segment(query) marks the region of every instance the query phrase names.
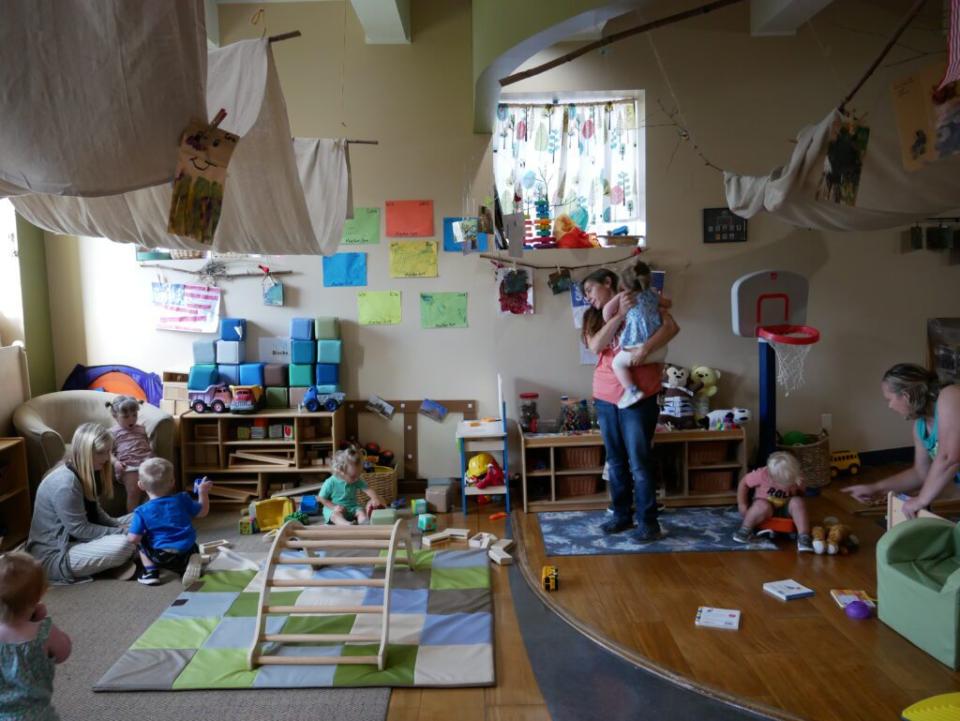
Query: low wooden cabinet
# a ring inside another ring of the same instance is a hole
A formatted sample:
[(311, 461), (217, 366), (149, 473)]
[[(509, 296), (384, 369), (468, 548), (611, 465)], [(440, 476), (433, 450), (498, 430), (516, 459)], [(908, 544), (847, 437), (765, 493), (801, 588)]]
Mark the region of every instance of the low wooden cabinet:
[[(735, 502), (737, 482), (746, 471), (746, 436), (742, 428), (722, 431), (691, 430), (659, 432), (655, 433), (651, 467), (657, 486), (659, 499), (669, 506), (702, 505), (723, 505)], [(536, 512), (550, 510), (589, 510), (607, 508), (610, 499), (603, 480), (604, 450), (601, 435), (594, 431), (579, 433), (530, 434), (521, 432), (524, 512)]]
[(7, 551), (17, 546), (27, 538), (31, 521), (31, 503), (28, 478), (25, 444), (23, 438), (0, 438), (0, 551)]
[(216, 489), (211, 495), (211, 503), (236, 503), (255, 498), (265, 498), (285, 485), (318, 484), (331, 474), (330, 461), (340, 442), (346, 438), (344, 409), (333, 412), (310, 412), (293, 409), (272, 409), (252, 414), (226, 414), (186, 412), (180, 416), (181, 472), (184, 490), (191, 490), (195, 477), (206, 476), (213, 480)]

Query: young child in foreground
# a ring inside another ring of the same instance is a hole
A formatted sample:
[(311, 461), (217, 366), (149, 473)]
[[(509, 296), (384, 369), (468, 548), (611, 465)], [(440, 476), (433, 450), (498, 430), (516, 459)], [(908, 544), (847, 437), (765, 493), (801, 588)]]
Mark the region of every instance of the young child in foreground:
[(32, 721), (58, 721), (59, 717), (51, 703), (55, 665), (64, 662), (71, 653), (71, 639), (52, 622), (41, 600), (48, 586), (46, 577), (41, 564), (28, 554), (12, 552), (0, 557), (0, 719), (22, 719)]
[[(749, 473), (740, 481), (737, 491), (738, 508), (743, 520), (741, 526), (733, 535), (733, 540), (740, 543), (749, 543), (754, 530), (760, 524), (774, 515), (791, 517), (796, 525), (798, 535), (797, 546), (799, 552), (813, 552), (809, 521), (803, 496), (804, 488), (800, 464), (794, 456), (785, 452), (770, 453), (766, 466)], [(749, 496), (752, 488), (753, 492), (752, 503)]]
[[(322, 504), (325, 522), (329, 524), (342, 525), (365, 524), (374, 509), (385, 505), (383, 499), (360, 478), (362, 460), (356, 449), (349, 448), (337, 452), (334, 456), (332, 466), (333, 474), (325, 480), (317, 497)], [(361, 506), (357, 497), (358, 491), (364, 491), (370, 499), (365, 506)]]
[[(612, 360), (612, 369), (624, 392), (617, 404), (619, 408), (627, 408), (643, 399), (643, 394), (635, 384), (630, 371), (633, 358), (631, 351), (641, 347), (662, 325), (660, 306), (668, 307), (670, 302), (662, 298), (652, 286), (652, 271), (644, 261), (639, 261), (627, 268), (621, 273), (621, 292), (614, 296), (602, 309), (604, 322), (619, 314), (624, 297), (629, 294), (634, 294), (634, 305), (627, 310), (619, 339), (620, 349)], [(645, 363), (656, 363), (664, 361), (668, 350), (664, 347), (646, 356)]]
[(186, 492), (174, 493), (174, 468), (168, 460), (152, 457), (139, 466), (139, 487), (148, 494), (149, 501), (135, 509), (129, 529), (128, 540), (138, 547), (143, 570), (138, 580), (142, 585), (160, 585), (160, 569), (165, 568), (181, 575), (184, 587), (191, 585), (200, 575), (201, 559), (196, 542), (197, 535), (193, 525), (193, 518), (204, 518), (209, 513), (209, 491), (213, 481), (204, 478), (198, 489), (199, 502), (195, 501)]

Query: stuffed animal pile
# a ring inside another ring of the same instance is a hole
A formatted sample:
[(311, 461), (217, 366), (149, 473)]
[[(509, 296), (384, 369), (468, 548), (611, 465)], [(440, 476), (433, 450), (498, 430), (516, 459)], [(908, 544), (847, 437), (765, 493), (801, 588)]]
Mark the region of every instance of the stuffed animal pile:
[(694, 405), (694, 396), (701, 386), (699, 382), (691, 381), (689, 370), (672, 364), (664, 365), (662, 388), (659, 398), (661, 410), (658, 420), (658, 426), (670, 430), (678, 430), (693, 429), (697, 427)]
[(814, 552), (819, 555), (825, 554), (832, 555), (846, 555), (859, 547), (859, 540), (851, 531), (849, 527), (838, 522), (836, 518), (830, 517), (824, 519), (824, 525), (813, 527), (811, 533), (813, 540)]

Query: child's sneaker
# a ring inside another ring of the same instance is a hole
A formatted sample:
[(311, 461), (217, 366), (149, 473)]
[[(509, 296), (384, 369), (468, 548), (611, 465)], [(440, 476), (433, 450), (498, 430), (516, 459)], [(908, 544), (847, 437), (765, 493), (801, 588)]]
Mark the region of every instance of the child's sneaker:
[(202, 559), (200, 554), (194, 553), (190, 557), (186, 568), (182, 577), (182, 584), (184, 588), (188, 588), (200, 578), (202, 567)]
[(751, 539), (752, 533), (751, 529), (744, 527), (740, 527), (733, 535), (732, 537), (735, 542), (745, 544), (750, 543)]
[(797, 542), (797, 546), (798, 552), (813, 552), (814, 549), (811, 536), (808, 534), (799, 534)]
[(624, 391), (624, 392), (617, 404), (618, 409), (626, 409), (643, 399), (644, 395), (642, 391), (635, 387), (632, 388)]
[(160, 578), (159, 569), (155, 568), (144, 569), (136, 580), (142, 585), (153, 586), (160, 585), (161, 581)]

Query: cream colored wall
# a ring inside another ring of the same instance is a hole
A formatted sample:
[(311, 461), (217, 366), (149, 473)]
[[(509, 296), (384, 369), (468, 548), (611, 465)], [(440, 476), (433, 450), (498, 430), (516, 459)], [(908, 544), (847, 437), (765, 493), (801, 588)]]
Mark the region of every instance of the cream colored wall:
[[(733, 337), (729, 328), (729, 286), (742, 273), (779, 266), (807, 274), (811, 280), (809, 319), (825, 336), (808, 359), (808, 387), (780, 402), (781, 428), (815, 430), (822, 412), (833, 413), (836, 445), (870, 449), (906, 445), (908, 428), (884, 408), (876, 379), (892, 361), (923, 361), (925, 318), (956, 314), (957, 272), (932, 253), (899, 254), (897, 232), (837, 234), (797, 230), (764, 216), (751, 221), (749, 243), (706, 247), (700, 239), (701, 208), (724, 205), (720, 177), (678, 143), (675, 129), (652, 126), (647, 133), (648, 213), (652, 261), (666, 269), (682, 332), (672, 346), (672, 359), (681, 364), (710, 364), (724, 371), (721, 402), (756, 407), (756, 351), (754, 342)], [(366, 46), (353, 11), (336, 2), (266, 5), (267, 33), (301, 30), (304, 37), (274, 47), (294, 135), (378, 139), (380, 146), (357, 146), (351, 151), (356, 205), (381, 205), (386, 199), (433, 198), (438, 230), (442, 216), (465, 213), (463, 197), (483, 198), (491, 184), (487, 137), (472, 135), (471, 10), (467, 0), (419, 0), (413, 7), (413, 44), (406, 46)], [(504, 374), (506, 398), (512, 403), (518, 390), (540, 390), (544, 412), (555, 413), (559, 394), (588, 395), (592, 369), (579, 365), (568, 295), (551, 296), (544, 271), (536, 273), (536, 316), (502, 318), (497, 314), (492, 270), (482, 259), (441, 253), (439, 279), (389, 279), (386, 242), (367, 250), (370, 289), (403, 291), (403, 322), (400, 326), (357, 327), (355, 289), (323, 289), (320, 258), (296, 257), (269, 261), (298, 273), (284, 279), (289, 301), (284, 309), (262, 307), (256, 279), (225, 283), (224, 313), (250, 318), (253, 335), (285, 335), (290, 316), (334, 314), (345, 319), (345, 387), (350, 396), (477, 398), (482, 414), (495, 413), (497, 370)], [(897, 13), (862, 16), (868, 3), (839, 0), (815, 24), (820, 43), (806, 27), (794, 38), (749, 39), (746, 8), (730, 9), (653, 36), (690, 127), (714, 164), (759, 174), (786, 160), (799, 126), (819, 120), (860, 74), (897, 20)], [(155, 371), (187, 368), (193, 336), (152, 331), (149, 321), (149, 282), (156, 272), (136, 266), (132, 247), (97, 240), (47, 239), (58, 382), (75, 363), (125, 363)], [(658, 97), (673, 105), (646, 38), (636, 38), (515, 87), (516, 91), (643, 87), (652, 114)], [(469, 329), (420, 330), (418, 293), (458, 289), (469, 293)], [(424, 421), (421, 471), (426, 475), (455, 473), (451, 426)], [(527, 260), (545, 265), (601, 263), (622, 257), (617, 251), (544, 251), (526, 254)], [(249, 24), (250, 5), (220, 6), (221, 39), (224, 44), (261, 33)], [(885, 100), (886, 80), (870, 82), (861, 95), (868, 110)], [(843, 33), (838, 26), (857, 24), (880, 35)]]

